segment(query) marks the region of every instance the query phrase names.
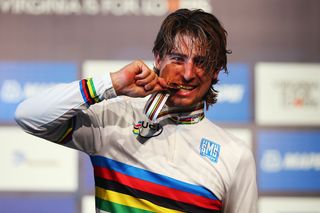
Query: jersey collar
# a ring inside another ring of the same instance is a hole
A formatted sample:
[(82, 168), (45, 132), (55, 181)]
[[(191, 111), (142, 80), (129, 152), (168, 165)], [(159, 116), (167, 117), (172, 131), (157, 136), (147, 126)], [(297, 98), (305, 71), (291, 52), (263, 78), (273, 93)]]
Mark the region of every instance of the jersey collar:
[(204, 103), (202, 102), (195, 105), (187, 107), (168, 107), (166, 104), (165, 106), (159, 115), (159, 119), (164, 118), (162, 119), (169, 118), (173, 121), (178, 124), (194, 124), (199, 122), (205, 117), (204, 112)]

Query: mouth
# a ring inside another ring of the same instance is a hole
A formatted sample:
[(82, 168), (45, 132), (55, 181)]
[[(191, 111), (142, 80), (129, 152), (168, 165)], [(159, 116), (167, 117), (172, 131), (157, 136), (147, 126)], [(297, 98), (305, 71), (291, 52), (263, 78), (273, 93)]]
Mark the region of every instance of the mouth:
[(196, 86), (187, 85), (183, 85), (175, 83), (168, 83), (168, 89), (173, 90), (188, 90), (190, 91), (194, 89), (195, 87)]

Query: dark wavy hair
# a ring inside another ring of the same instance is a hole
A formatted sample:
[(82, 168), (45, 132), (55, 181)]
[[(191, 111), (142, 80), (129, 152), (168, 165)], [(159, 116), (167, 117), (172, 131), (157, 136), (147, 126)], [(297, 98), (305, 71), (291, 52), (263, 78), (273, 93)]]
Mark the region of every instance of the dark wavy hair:
[[(161, 60), (165, 55), (170, 54), (175, 47), (175, 39), (179, 36), (186, 36), (191, 37), (195, 45), (191, 45), (196, 48), (196, 51), (203, 52), (206, 60), (202, 62), (201, 66), (213, 76), (223, 70), (227, 73), (227, 54), (231, 54), (231, 51), (226, 49), (226, 42), (227, 32), (215, 16), (200, 9), (193, 10), (185, 9), (180, 9), (168, 15), (164, 20), (157, 35), (152, 52), (155, 56), (159, 56)], [(210, 88), (205, 96), (205, 99), (207, 107), (217, 102), (217, 92), (213, 87), (218, 81), (218, 79), (213, 79)]]

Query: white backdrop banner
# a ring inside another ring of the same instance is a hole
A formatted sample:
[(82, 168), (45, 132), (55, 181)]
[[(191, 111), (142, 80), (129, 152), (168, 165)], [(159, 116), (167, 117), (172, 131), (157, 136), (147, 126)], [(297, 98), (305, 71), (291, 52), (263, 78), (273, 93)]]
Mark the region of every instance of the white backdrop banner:
[(0, 191), (50, 191), (73, 192), (77, 190), (78, 186), (78, 152), (65, 147), (60, 146), (28, 134), (24, 132), (18, 127), (1, 127), (0, 130), (1, 145), (0, 154), (0, 167), (2, 171), (0, 177)]
[(255, 68), (255, 80), (256, 120), (258, 124), (263, 125), (320, 125), (320, 64), (284, 63), (258, 63)]
[[(111, 72), (114, 72), (119, 70), (128, 64), (132, 62), (133, 61), (127, 60), (88, 60), (83, 63), (81, 78), (96, 77), (100, 77), (107, 74)], [(144, 61), (149, 68), (152, 69), (153, 67), (153, 61)]]
[(296, 197), (260, 197), (259, 202), (259, 213), (320, 213), (320, 199), (318, 198)]

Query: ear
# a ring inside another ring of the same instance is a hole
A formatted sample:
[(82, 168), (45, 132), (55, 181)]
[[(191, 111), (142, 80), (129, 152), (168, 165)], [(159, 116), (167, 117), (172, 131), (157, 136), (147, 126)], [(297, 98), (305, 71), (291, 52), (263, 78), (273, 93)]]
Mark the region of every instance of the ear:
[(159, 54), (155, 55), (155, 64), (154, 65), (157, 70), (161, 69), (160, 68), (160, 64), (161, 60), (159, 55), (157, 55)]

